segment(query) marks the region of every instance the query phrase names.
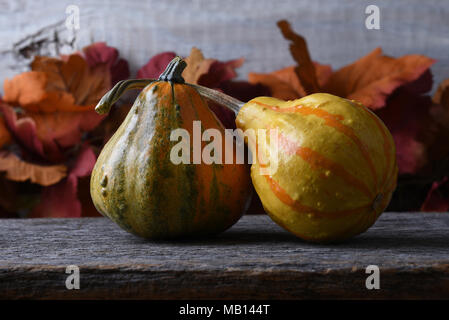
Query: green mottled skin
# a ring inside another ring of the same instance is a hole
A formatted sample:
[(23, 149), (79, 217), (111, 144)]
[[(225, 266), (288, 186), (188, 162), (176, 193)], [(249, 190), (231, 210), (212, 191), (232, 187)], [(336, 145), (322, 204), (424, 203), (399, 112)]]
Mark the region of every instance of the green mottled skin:
[[(114, 221), (124, 229), (139, 236), (152, 239), (213, 234), (223, 231), (235, 223), (244, 211), (244, 200), (248, 197), (242, 196), (242, 203), (239, 210), (231, 210), (223, 194), (229, 193), (232, 187), (218, 181), (217, 176), (223, 170), (223, 166), (213, 165), (213, 179), (211, 184), (201, 185), (200, 178), (202, 165), (188, 164), (175, 165), (169, 160), (171, 147), (178, 142), (170, 142), (170, 134), (173, 129), (184, 127), (180, 111), (185, 105), (177, 102), (173, 86), (168, 90), (169, 82), (156, 82), (147, 86), (138, 97), (123, 123), (105, 146), (99, 157), (92, 173), (91, 182), (91, 195), (97, 210)], [(208, 200), (204, 198), (206, 188), (210, 188)], [(195, 111), (195, 118), (201, 120), (198, 115)], [(191, 100), (186, 103), (193, 104)]]

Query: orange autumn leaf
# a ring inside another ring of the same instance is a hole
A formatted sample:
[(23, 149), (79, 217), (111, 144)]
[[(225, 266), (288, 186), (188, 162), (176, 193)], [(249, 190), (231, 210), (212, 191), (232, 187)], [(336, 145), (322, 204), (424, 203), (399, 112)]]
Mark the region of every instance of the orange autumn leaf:
[[(296, 75), (293, 74), (294, 81), (288, 82), (281, 80), (274, 72), (269, 74), (257, 73), (248, 73), (248, 81), (252, 84), (260, 84), (265, 86), (270, 89), (270, 96), (280, 99), (285, 100), (293, 100), (304, 95), (299, 93), (295, 87), (294, 83), (297, 81)], [(281, 70), (286, 70), (285, 68)]]
[(320, 92), (320, 87), (316, 75), (315, 66), (310, 56), (305, 39), (301, 36), (297, 34), (292, 31), (289, 23), (285, 20), (280, 20), (277, 24), (285, 38), (291, 41), (290, 47), (290, 51), (293, 57), (297, 64), (294, 68), (295, 73), (300, 80), (306, 94), (310, 94)]
[(6, 179), (14, 181), (24, 181), (29, 180), (33, 183), (39, 184), (43, 186), (50, 186), (62, 180), (66, 175), (67, 169), (65, 165), (59, 165), (43, 166), (30, 163), (23, 161), (14, 154), (3, 150), (0, 154), (0, 171), (6, 172)]
[(398, 58), (394, 58), (383, 55), (380, 48), (376, 49), (371, 53), (355, 62), (332, 73), (330, 66), (323, 66), (312, 62), (305, 39), (292, 31), (288, 22), (282, 21), (277, 22), (285, 38), (291, 41), (290, 48), (292, 56), (296, 62), (296, 66), (289, 67), (267, 74), (261, 74), (249, 73), (249, 79), (251, 83), (258, 83), (268, 86), (272, 92), (272, 96), (282, 99), (295, 99), (311, 93), (320, 91), (359, 101), (371, 109), (380, 109), (386, 105), (386, 99), (397, 89), (402, 86), (416, 81), (426, 73), (435, 60), (422, 55), (408, 55)]
[[(260, 84), (269, 88), (271, 92), (271, 96), (283, 100), (293, 100), (305, 96), (306, 93), (299, 79), (295, 70), (295, 66), (291, 66), (267, 74), (259, 73), (248, 73), (248, 81), (253, 84)], [(320, 87), (325, 85), (329, 78), (332, 72), (331, 66), (323, 65), (314, 62), (315, 70), (315, 76)]]
[(44, 57), (37, 56), (31, 64), (32, 71), (23, 73), (16, 76), (10, 80), (5, 80), (4, 85), (4, 95), (3, 100), (12, 105), (18, 105), (27, 111), (36, 112), (53, 112), (57, 111), (70, 112), (83, 112), (88, 110), (92, 110), (98, 101), (110, 87), (110, 74), (106, 64), (100, 64), (90, 69), (85, 59), (78, 55), (74, 54), (69, 56), (64, 60), (56, 58)]
[[(52, 162), (58, 162), (64, 159), (64, 149), (76, 145), (81, 139), (83, 133), (91, 130), (97, 126), (104, 117), (95, 113), (94, 108), (97, 102), (110, 87), (110, 72), (107, 64), (98, 64), (90, 67), (84, 58), (77, 54), (72, 54), (61, 59), (46, 57), (36, 57), (31, 65), (32, 71), (20, 74), (9, 80), (5, 80), (4, 87), (5, 94), (3, 100), (10, 105), (21, 107), (22, 111), (18, 115), (7, 104), (2, 107), (3, 112), (7, 117), (8, 128), (15, 137), (20, 137), (20, 141), (26, 145), (30, 144), (29, 140), (38, 141), (42, 146), (38, 148), (32, 148), (28, 150)], [(24, 122), (28, 122), (32, 128), (32, 135), (22, 135), (14, 131), (19, 128), (14, 123)]]
[(217, 60), (213, 59), (206, 59), (198, 48), (194, 47), (191, 50), (190, 55), (184, 59), (187, 64), (187, 66), (184, 70), (182, 74), (183, 77), (187, 83), (197, 84), (201, 76), (209, 72), (210, 66)]
[(399, 58), (395, 58), (383, 55), (381, 49), (377, 48), (366, 56), (347, 66), (342, 68), (331, 75), (324, 89), (324, 91), (340, 96), (359, 101), (366, 106), (372, 109), (378, 109), (384, 107), (386, 99), (396, 89), (405, 84), (413, 82), (423, 75), (436, 60), (420, 55), (406, 55)]
[(36, 133), (39, 140), (43, 142), (44, 146), (55, 143), (60, 147), (69, 147), (80, 141), (83, 133), (91, 130), (99, 124), (103, 118), (103, 116), (99, 116), (95, 111), (90, 110), (82, 113), (78, 112), (64, 112), (46, 113), (28, 112), (27, 116), (34, 120), (36, 127)]

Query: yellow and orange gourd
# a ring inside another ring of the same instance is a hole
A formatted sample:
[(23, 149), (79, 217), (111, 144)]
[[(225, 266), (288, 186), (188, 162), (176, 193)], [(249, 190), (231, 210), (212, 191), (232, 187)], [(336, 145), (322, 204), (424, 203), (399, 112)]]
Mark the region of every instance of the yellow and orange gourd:
[[(238, 127), (244, 130), (251, 128), (278, 128), (278, 142), (277, 171), (271, 175), (260, 175), (260, 163), (256, 161), (251, 167), (252, 181), (266, 211), (274, 221), (300, 238), (315, 242), (324, 242), (342, 240), (358, 234), (369, 228), (386, 208), (396, 187), (397, 169), (394, 142), (390, 133), (383, 123), (375, 114), (359, 103), (324, 93), (316, 93), (294, 101), (284, 101), (267, 97), (256, 98), (245, 104), (238, 114), (236, 122)], [(268, 150), (260, 150), (265, 157), (269, 157)], [(250, 143), (250, 147), (255, 154), (255, 145)]]

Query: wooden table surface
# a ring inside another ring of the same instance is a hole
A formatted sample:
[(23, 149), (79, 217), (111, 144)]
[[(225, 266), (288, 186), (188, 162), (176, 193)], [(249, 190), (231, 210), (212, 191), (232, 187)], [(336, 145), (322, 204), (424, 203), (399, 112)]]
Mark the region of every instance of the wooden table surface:
[[(144, 240), (127, 233), (105, 218), (0, 220), (0, 299), (231, 299), (302, 299), (337, 298), (449, 298), (449, 213), (385, 213), (374, 226), (365, 233), (344, 243), (332, 245), (320, 245), (303, 242), (279, 227), (266, 216), (245, 216), (231, 229), (213, 238), (205, 239), (155, 242)], [(67, 290), (65, 283), (68, 276), (65, 272), (68, 265), (77, 265), (80, 269), (80, 290)], [(380, 289), (368, 290), (365, 285), (367, 265), (377, 265), (380, 270)]]

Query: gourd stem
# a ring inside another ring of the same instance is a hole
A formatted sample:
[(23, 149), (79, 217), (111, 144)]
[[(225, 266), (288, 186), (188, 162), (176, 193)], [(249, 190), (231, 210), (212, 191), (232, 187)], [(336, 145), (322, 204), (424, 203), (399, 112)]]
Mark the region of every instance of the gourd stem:
[(182, 84), (186, 82), (182, 76), (182, 71), (186, 68), (187, 64), (181, 57), (177, 56), (167, 65), (167, 66), (164, 72), (160, 75), (158, 80), (161, 81), (169, 81), (175, 83), (180, 83)]
[(149, 84), (157, 80), (153, 79), (134, 79), (130, 80), (124, 80), (120, 81), (109, 91), (102, 97), (95, 108), (95, 111), (100, 114), (105, 114), (109, 112), (112, 106), (121, 96), (125, 91), (133, 89), (143, 89)]
[(245, 103), (241, 101), (223, 93), (213, 89), (198, 85), (186, 83), (188, 85), (196, 89), (200, 95), (209, 99), (232, 110), (235, 114), (239, 114), (238, 113), (244, 104)]

